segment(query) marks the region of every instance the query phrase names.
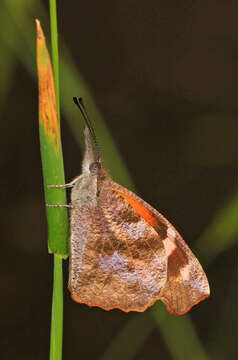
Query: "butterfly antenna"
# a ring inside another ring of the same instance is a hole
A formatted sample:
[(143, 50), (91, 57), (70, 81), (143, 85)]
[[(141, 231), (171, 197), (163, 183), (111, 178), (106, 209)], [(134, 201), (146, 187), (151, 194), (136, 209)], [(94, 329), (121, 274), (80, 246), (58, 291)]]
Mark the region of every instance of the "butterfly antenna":
[(85, 121), (86, 125), (88, 128), (91, 135), (93, 141), (95, 145), (98, 156), (100, 153), (100, 149), (96, 136), (94, 129), (92, 125), (92, 123), (87, 113), (86, 108), (83, 102), (83, 99), (79, 97), (80, 98), (74, 97), (73, 96), (73, 100), (75, 104), (76, 104), (80, 111)]

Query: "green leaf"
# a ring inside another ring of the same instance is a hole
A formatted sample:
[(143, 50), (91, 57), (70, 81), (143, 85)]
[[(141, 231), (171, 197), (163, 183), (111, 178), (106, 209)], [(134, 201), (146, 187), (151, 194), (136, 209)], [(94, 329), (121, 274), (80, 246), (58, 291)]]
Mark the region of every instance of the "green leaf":
[[(46, 187), (49, 185), (65, 184), (60, 132), (60, 126), (57, 114), (56, 103), (53, 74), (50, 60), (43, 33), (39, 21), (37, 21), (37, 62), (39, 85), (39, 117), (40, 139), (41, 153), (43, 172), (45, 195), (46, 204), (66, 204), (66, 194), (65, 189), (56, 189)], [(49, 252), (59, 255), (65, 258), (68, 256), (68, 223), (67, 210), (64, 208), (53, 208), (47, 207), (48, 235), (48, 244)]]

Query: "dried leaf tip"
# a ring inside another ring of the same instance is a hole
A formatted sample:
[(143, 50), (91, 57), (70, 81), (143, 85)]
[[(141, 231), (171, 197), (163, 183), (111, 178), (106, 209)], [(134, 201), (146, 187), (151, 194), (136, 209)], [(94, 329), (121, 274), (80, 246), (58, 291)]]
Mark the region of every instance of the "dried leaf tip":
[(36, 20), (35, 18), (36, 24), (37, 38), (39, 39), (43, 39), (44, 37), (44, 36), (41, 26), (40, 22), (37, 18)]

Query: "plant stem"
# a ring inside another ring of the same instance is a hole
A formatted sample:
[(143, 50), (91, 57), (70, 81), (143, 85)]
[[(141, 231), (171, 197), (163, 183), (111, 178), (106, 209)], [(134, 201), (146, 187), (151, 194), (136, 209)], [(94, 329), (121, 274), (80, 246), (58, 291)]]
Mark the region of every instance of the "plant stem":
[[(55, 91), (52, 67), (43, 32), (39, 20), (36, 20), (37, 34), (37, 64), (39, 84), (39, 126), (41, 153), (46, 204), (65, 204), (66, 200), (65, 189), (59, 190), (48, 188), (49, 184), (65, 184), (63, 162), (60, 133), (60, 126), (56, 109), (56, 102)], [(50, 357), (51, 360), (61, 360), (62, 356), (63, 313), (63, 290), (62, 267), (62, 258), (66, 258), (68, 254), (68, 225), (67, 210), (64, 208), (55, 208), (47, 207), (46, 210), (48, 226), (48, 246), (49, 252), (54, 254), (54, 269), (52, 309), (52, 320), (51, 324)]]
[(59, 80), (59, 63), (58, 40), (57, 19), (57, 11), (56, 0), (49, 0), (50, 16), (51, 39), (52, 57), (52, 62), (53, 68), (54, 78), (56, 97), (57, 110), (58, 114), (58, 119), (60, 119), (60, 101)]
[(57, 360), (62, 359), (62, 352), (63, 330), (63, 282), (62, 263), (62, 259), (54, 254), (54, 276), (53, 283), (54, 283), (53, 287), (52, 310), (51, 332), (50, 347), (50, 360)]
[[(62, 263), (62, 259), (55, 254), (54, 255), (54, 268), (53, 287), (52, 308), (51, 329), (50, 352), (50, 360), (62, 360), (63, 327), (63, 284)], [(56, 100), (58, 119), (60, 124), (60, 104), (59, 81), (59, 66), (58, 43), (57, 18), (56, 0), (49, 0), (50, 10), (50, 19), (51, 35), (52, 57), (53, 68), (55, 89), (56, 96)]]

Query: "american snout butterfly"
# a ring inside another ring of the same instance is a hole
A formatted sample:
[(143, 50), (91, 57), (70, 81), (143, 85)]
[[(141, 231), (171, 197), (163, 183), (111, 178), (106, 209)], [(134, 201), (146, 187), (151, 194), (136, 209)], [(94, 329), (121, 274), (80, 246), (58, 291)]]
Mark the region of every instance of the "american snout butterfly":
[(177, 315), (185, 314), (196, 304), (208, 297), (210, 292), (207, 278), (199, 262), (177, 231), (164, 216), (132, 192), (112, 181), (103, 164), (94, 130), (81, 99), (73, 98), (75, 103), (79, 108), (86, 122), (85, 132), (84, 130), (86, 148), (82, 166), (82, 174), (68, 184), (62, 185), (50, 185), (54, 187), (72, 187), (71, 205), (51, 205), (55, 206), (70, 206), (71, 218), (69, 288), (73, 301), (110, 310), (116, 308), (126, 312), (133, 311), (144, 311), (158, 300), (162, 300), (170, 313)]

